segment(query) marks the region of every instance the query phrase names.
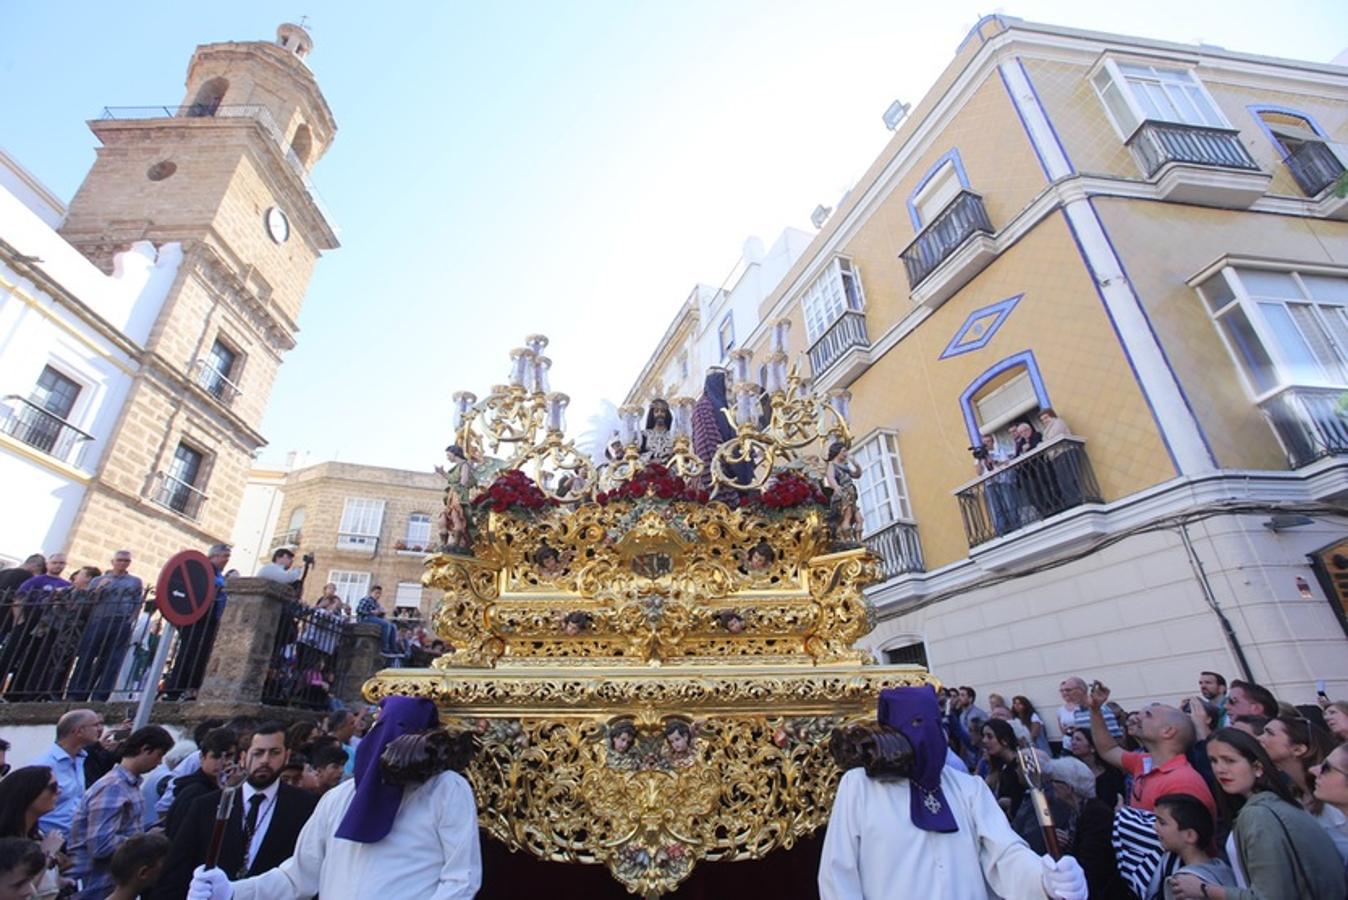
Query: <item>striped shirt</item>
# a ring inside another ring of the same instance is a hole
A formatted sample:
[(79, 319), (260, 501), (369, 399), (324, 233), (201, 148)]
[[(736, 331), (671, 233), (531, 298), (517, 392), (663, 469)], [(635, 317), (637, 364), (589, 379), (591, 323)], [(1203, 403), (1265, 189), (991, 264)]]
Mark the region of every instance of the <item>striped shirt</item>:
[(140, 786), (142, 779), (119, 764), (92, 785), (79, 803), (70, 829), (68, 847), (75, 864), (68, 875), (82, 879), (82, 889), (76, 900), (102, 900), (116, 887), (110, 871), (111, 858), (120, 844), (130, 837), (142, 832), (143, 802)]

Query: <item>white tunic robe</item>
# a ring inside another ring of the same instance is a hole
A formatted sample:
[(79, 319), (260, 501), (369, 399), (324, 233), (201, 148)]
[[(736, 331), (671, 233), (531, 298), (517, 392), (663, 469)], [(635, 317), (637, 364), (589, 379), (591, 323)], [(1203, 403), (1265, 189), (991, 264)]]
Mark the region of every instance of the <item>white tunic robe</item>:
[(354, 796), (355, 782), (349, 779), (325, 794), (299, 835), (293, 856), (272, 871), (234, 883), (234, 900), (305, 900), (320, 894), (323, 900), (356, 900), (410, 898), (421, 900), (471, 900), (481, 886), (481, 867), (476, 806), (470, 785), (458, 773), (446, 772), (421, 785), (407, 789), (390, 833), (378, 843), (359, 843), (334, 836)]
[(923, 831), (910, 823), (910, 785), (906, 780), (883, 782), (871, 778), (859, 767), (843, 774), (827, 828), (818, 878), (821, 900), (890, 900), (894, 898), (940, 898), (944, 900), (985, 900), (997, 896), (1013, 900), (1044, 900), (1041, 860), (1013, 830), (989, 789), (979, 778), (944, 767), (940, 783), (960, 830), (954, 833)]

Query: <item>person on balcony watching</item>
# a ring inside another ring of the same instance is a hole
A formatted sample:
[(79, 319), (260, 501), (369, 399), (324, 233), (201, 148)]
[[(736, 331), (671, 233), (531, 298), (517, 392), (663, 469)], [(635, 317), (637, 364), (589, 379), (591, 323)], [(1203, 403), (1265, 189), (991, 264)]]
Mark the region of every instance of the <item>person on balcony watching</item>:
[(10, 641), (16, 645), (17, 652), (11, 661), (13, 677), (5, 694), (7, 701), (46, 699), (44, 690), (50, 678), (52, 652), (60, 626), (65, 604), (54, 606), (53, 602), (72, 584), (61, 576), (66, 566), (66, 554), (56, 553), (47, 557), (45, 571), (41, 574), (32, 576), (21, 583), (15, 593), (22, 603), (17, 609), (18, 620), (15, 635)]
[(110, 570), (92, 581), (90, 587), (94, 595), (88, 624), (80, 640), (78, 659), (70, 684), (70, 699), (78, 701), (106, 701), (116, 686), (115, 682), (131, 642), (131, 632), (144, 595), (142, 579), (128, 572), (133, 558), (130, 550), (117, 550), (113, 556)]

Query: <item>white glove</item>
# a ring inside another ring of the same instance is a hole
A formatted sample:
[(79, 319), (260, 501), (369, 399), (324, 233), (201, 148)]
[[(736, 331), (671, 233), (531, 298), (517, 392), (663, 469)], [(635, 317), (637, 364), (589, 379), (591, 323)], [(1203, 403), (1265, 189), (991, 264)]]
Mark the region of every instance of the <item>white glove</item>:
[[(1078, 862), (1072, 856), (1063, 856), (1060, 860), (1054, 861), (1051, 856), (1046, 854), (1040, 858), (1043, 865), (1042, 885), (1047, 896), (1056, 900), (1087, 900), (1088, 891), (1084, 872)], [(211, 900), (227, 900), (227, 898), (211, 898)]]
[(195, 869), (186, 900), (231, 900), (234, 892), (231, 883), (223, 871), (218, 866), (208, 870), (203, 866), (199, 866)]

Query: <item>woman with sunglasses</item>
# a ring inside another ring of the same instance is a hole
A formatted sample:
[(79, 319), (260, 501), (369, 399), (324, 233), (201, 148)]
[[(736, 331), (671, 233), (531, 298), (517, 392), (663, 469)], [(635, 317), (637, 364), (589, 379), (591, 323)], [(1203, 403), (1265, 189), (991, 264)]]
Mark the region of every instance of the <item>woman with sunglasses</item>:
[(60, 872), (70, 866), (70, 860), (60, 852), (64, 839), (58, 831), (44, 836), (38, 825), (39, 819), (54, 808), (60, 788), (51, 769), (46, 766), (27, 766), (12, 771), (0, 780), (0, 838), (26, 838), (39, 842), (47, 863), (37, 882), (35, 899), (56, 898), (62, 887)]
[(1345, 874), (1342, 861), (1325, 831), (1293, 798), (1285, 780), (1256, 738), (1231, 727), (1215, 732), (1206, 746), (1217, 784), (1216, 800), (1221, 819), (1233, 823), (1225, 849), (1236, 876), (1237, 888), (1202, 884), (1193, 875), (1181, 874), (1171, 877), (1169, 887), (1175, 898), (1209, 898), (1219, 900), (1341, 900), (1345, 895)]
[(1314, 797), (1325, 805), (1318, 820), (1326, 828), (1340, 853), (1348, 864), (1348, 742), (1337, 747), (1322, 761), (1310, 769), (1314, 779)]

